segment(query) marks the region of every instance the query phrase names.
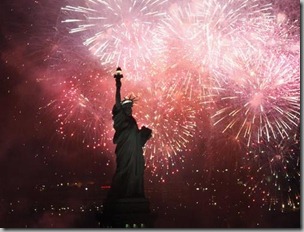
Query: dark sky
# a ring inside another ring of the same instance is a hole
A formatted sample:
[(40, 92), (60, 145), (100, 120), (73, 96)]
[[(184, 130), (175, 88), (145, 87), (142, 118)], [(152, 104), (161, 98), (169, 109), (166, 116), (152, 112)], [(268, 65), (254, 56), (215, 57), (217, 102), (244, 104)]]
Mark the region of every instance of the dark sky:
[[(100, 208), (115, 169), (114, 146), (110, 144), (105, 148), (93, 149), (83, 142), (83, 137), (73, 137), (63, 136), (58, 121), (58, 108), (50, 106), (56, 98), (59, 103), (63, 87), (54, 83), (63, 83), (78, 75), (89, 81), (89, 75), (107, 75), (106, 70), (100, 69), (95, 59), (87, 60), (88, 54), (86, 48), (68, 42), (67, 33), (62, 33), (64, 27), (60, 22), (60, 7), (65, 5), (64, 1), (54, 0), (50, 1), (18, 0), (0, 0), (0, 47), (1, 52), (0, 73), (0, 102), (2, 106), (0, 116), (0, 226), (6, 228), (54, 228), (97, 227), (95, 214)], [(158, 177), (148, 167), (145, 176), (146, 194), (150, 201), (152, 211), (159, 215), (155, 227), (166, 228), (290, 228), (300, 227), (300, 193), (299, 161), (300, 153), (299, 142), (288, 143), (284, 145), (292, 157), (288, 167), (290, 171), (290, 179), (279, 176), (278, 183), (282, 184), (280, 191), (276, 191), (272, 185), (278, 181), (266, 171), (258, 173), (254, 171), (258, 164), (251, 164), (252, 173), (247, 171), (248, 165), (241, 165), (243, 152), (242, 147), (232, 141), (229, 136), (219, 134), (208, 136), (209, 126), (204, 126), (200, 136), (193, 140), (190, 155), (186, 155), (177, 173), (160, 176), (166, 172), (161, 169)], [(274, 3), (275, 12), (284, 12), (291, 21), (299, 18), (299, 3), (288, 0)], [(290, 207), (285, 204), (290, 195), (295, 207)], [(100, 86), (104, 89), (113, 82), (111, 78)], [(74, 130), (72, 119), (68, 126), (68, 133)], [(299, 137), (299, 125), (294, 134)], [(203, 115), (203, 123), (209, 115)], [(104, 104), (111, 106), (111, 101)]]

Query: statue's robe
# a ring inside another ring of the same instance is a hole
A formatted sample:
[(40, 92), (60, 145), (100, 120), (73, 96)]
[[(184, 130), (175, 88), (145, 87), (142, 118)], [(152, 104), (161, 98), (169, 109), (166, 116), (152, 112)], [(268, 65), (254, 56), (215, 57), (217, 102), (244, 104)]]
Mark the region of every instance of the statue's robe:
[(114, 124), (115, 133), (113, 141), (116, 146), (115, 152), (116, 156), (116, 171), (113, 177), (111, 188), (108, 197), (113, 199), (124, 198), (140, 198), (144, 197), (144, 173), (145, 163), (143, 153), (143, 146), (149, 138), (148, 134), (141, 130), (139, 130), (136, 120), (132, 116), (125, 114), (123, 107), (114, 105), (112, 112)]

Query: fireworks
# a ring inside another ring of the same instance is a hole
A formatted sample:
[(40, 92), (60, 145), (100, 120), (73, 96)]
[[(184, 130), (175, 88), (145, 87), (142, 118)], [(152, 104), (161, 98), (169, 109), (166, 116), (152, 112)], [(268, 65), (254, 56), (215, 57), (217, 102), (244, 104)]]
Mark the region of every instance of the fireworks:
[[(146, 126), (152, 129), (152, 136), (144, 146), (146, 196), (155, 200), (150, 209), (162, 216), (156, 224), (175, 225), (235, 227), (295, 227), (300, 225), (301, 183), (300, 150), (300, 4), (290, 0), (102, 0), (31, 0), (27, 1), (3, 0), (1, 40), (2, 49), (1, 54), (3, 77), (1, 83), (3, 108), (2, 123), (3, 140), (0, 145), (4, 176), (13, 176), (4, 183), (12, 191), (4, 191), (2, 202), (7, 202), (7, 214), (0, 213), (12, 224), (29, 227), (39, 224), (56, 226), (56, 218), (46, 212), (56, 204), (51, 199), (57, 191), (71, 198), (74, 192), (76, 197), (83, 196), (83, 203), (80, 208), (92, 203), (101, 211), (102, 194), (108, 190), (116, 163), (112, 109), (115, 102), (115, 80), (112, 76), (119, 65), (123, 70), (121, 97), (132, 95), (139, 97), (132, 110), (139, 127)], [(72, 202), (66, 216), (57, 210), (62, 222), (68, 217), (68, 225), (91, 224), (90, 220), (77, 221), (79, 211)], [(22, 221), (16, 219), (21, 211), (27, 213)], [(25, 200), (31, 195), (34, 200), (34, 207)], [(188, 217), (189, 212), (195, 212), (195, 218)], [(17, 180), (24, 173), (28, 178)], [(34, 214), (34, 222), (28, 221)], [(23, 210), (28, 205), (30, 210)]]
[(269, 25), (264, 33), (259, 35), (259, 37), (264, 39), (256, 40), (255, 42), (260, 49), (261, 46), (266, 54), (268, 52), (273, 54), (274, 53), (278, 55), (294, 55), (298, 56), (299, 52), (300, 52), (299, 47), (299, 29), (297, 20), (292, 22), (287, 17), (284, 13), (277, 13), (275, 17), (271, 20)]
[[(122, 95), (133, 92), (140, 97), (138, 104), (134, 106), (134, 115), (139, 125), (146, 125), (153, 130), (153, 137), (146, 145), (145, 150), (146, 164), (153, 175), (161, 177), (174, 173), (182, 168), (186, 157), (191, 155), (198, 143), (205, 143), (206, 151), (201, 151), (202, 157), (208, 157), (208, 164), (216, 166), (217, 164), (226, 165), (231, 156), (225, 156), (226, 147), (230, 154), (236, 153), (233, 163), (238, 163), (244, 156), (243, 148), (250, 151), (252, 144), (273, 144), (274, 140), (289, 139), (295, 129), (299, 128), (300, 108), (299, 42), (299, 27), (293, 22), (288, 21), (283, 13), (274, 14), (271, 3), (262, 3), (258, 1), (248, 1), (230, 0), (225, 2), (218, 0), (196, 1), (183, 1), (147, 0), (143, 1), (129, 0), (111, 0), (107, 1), (91, 0), (70, 1), (61, 8), (55, 38), (47, 40), (50, 44), (45, 51), (52, 72), (63, 70), (58, 79), (52, 78), (52, 85), (61, 88), (55, 99), (48, 105), (56, 117), (58, 132), (63, 139), (75, 139), (85, 146), (103, 151), (112, 144), (113, 131), (110, 111), (114, 102), (114, 84), (112, 75), (117, 66), (121, 66), (125, 76), (123, 80)], [(63, 57), (64, 62), (57, 62)]]
[(80, 79), (74, 76), (68, 81), (66, 80), (58, 84), (59, 92), (59, 96), (57, 96), (57, 100), (50, 102), (48, 106), (57, 117), (56, 122), (58, 126), (57, 132), (59, 133), (63, 140), (74, 140), (74, 142), (80, 143), (89, 148), (97, 149), (101, 147), (105, 150), (107, 150), (112, 141), (111, 137), (112, 130), (110, 122), (111, 122), (111, 102), (107, 100), (109, 95), (114, 95), (113, 89), (109, 89), (106, 81), (104, 81), (98, 73), (93, 73), (87, 78)]
[(300, 207), (300, 173), (299, 171), (300, 159), (298, 155), (299, 151), (299, 143), (298, 134), (296, 133), (288, 139), (272, 140), (271, 142), (263, 141), (258, 144), (252, 144), (251, 148), (247, 153), (243, 160), (245, 172), (247, 173), (248, 177), (245, 181), (246, 189), (244, 193), (249, 195), (254, 199), (260, 199), (265, 206), (269, 207), (269, 210), (276, 209), (284, 211), (290, 209), (294, 210)]
[[(144, 155), (146, 159), (147, 166), (151, 169), (154, 175), (162, 178), (164, 174), (173, 174), (178, 172), (186, 156), (191, 153), (191, 144), (196, 131), (196, 114), (194, 106), (189, 103), (185, 95), (181, 92), (177, 91), (174, 85), (170, 86), (166, 86), (165, 82), (159, 82), (157, 83), (140, 94), (141, 98), (134, 110), (134, 115), (137, 120), (139, 125), (146, 125), (153, 130), (153, 136), (146, 145)], [(155, 108), (151, 106), (156, 105), (158, 106)]]
[(165, 56), (169, 65), (174, 65), (189, 61), (194, 65), (203, 69), (207, 69), (216, 66), (217, 60), (221, 58), (221, 53), (231, 48), (231, 45), (239, 46), (255, 36), (255, 39), (257, 34), (249, 36), (245, 27), (262, 34), (267, 30), (267, 26), (273, 17), (270, 14), (271, 4), (257, 4), (257, 1), (239, 1), (237, 0), (224, 2), (215, 0), (207, 1), (193, 1), (189, 3), (172, 4), (169, 9), (169, 12), (161, 23), (159, 29), (160, 33), (159, 37), (163, 39), (167, 52)]
[(269, 141), (270, 137), (277, 138), (284, 138), (288, 137), (290, 132), (299, 125), (300, 99), (300, 83), (298, 69), (290, 64), (285, 56), (276, 57), (274, 56), (267, 57), (259, 56), (249, 57), (245, 55), (235, 60), (229, 60), (228, 66), (222, 68), (229, 72), (217, 74), (222, 76), (217, 77), (217, 79), (223, 81), (219, 95), (219, 100), (216, 112), (212, 117), (214, 121), (214, 125), (220, 127), (223, 133), (228, 132), (235, 134), (236, 139), (242, 137), (247, 139), (247, 144), (249, 147), (251, 140), (260, 141), (261, 137), (265, 138)]
[(81, 32), (81, 36), (83, 40), (83, 44), (87, 46), (92, 53), (100, 59), (101, 65), (108, 66), (113, 70), (115, 67), (120, 66), (129, 73), (133, 73), (135, 80), (142, 77), (148, 70), (146, 66), (150, 63), (152, 58), (158, 50), (156, 46), (155, 50), (152, 45), (156, 39), (153, 34), (154, 26), (165, 14), (160, 10), (167, 1), (153, 1), (149, 0), (141, 1), (132, 0), (122, 1), (123, 0), (114, 1), (82, 1), (82, 5), (76, 6), (68, 5), (61, 10), (67, 14), (67, 18), (62, 22), (74, 25), (70, 29), (70, 33)]

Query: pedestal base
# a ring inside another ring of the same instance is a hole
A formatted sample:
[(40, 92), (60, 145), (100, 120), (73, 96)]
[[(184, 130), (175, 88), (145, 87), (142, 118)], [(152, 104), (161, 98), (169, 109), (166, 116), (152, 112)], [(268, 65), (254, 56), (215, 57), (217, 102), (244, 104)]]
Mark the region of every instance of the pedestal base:
[(149, 207), (149, 201), (145, 198), (127, 198), (123, 199), (118, 199), (114, 201), (106, 201), (104, 204), (104, 209), (101, 214), (100, 221), (100, 226), (103, 228), (153, 228), (154, 221), (155, 219), (155, 215), (151, 214)]

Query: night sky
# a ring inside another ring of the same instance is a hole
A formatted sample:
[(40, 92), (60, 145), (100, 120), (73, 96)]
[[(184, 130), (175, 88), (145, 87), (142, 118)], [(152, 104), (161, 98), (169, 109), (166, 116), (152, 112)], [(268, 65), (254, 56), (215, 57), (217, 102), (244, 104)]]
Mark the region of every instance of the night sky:
[(123, 69), (122, 96), (137, 96), (133, 111), (139, 125), (146, 125), (153, 130), (153, 136), (146, 146), (145, 192), (151, 206), (151, 211), (157, 215), (155, 228), (300, 228), (300, 222), (300, 4), (296, 1), (259, 0), (241, 4), (241, 0), (229, 1), (185, 1), (181, 0), (161, 1), (109, 0), (104, 2), (80, 0), (0, 0), (0, 46), (1, 56), (0, 101), (1, 105), (0, 122), (0, 228), (99, 228), (96, 216), (101, 209), (115, 170), (115, 159), (111, 113), (114, 102), (115, 84), (113, 74), (118, 64)]

